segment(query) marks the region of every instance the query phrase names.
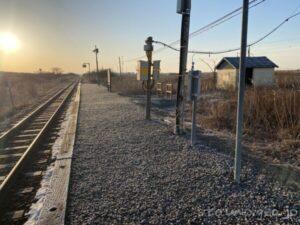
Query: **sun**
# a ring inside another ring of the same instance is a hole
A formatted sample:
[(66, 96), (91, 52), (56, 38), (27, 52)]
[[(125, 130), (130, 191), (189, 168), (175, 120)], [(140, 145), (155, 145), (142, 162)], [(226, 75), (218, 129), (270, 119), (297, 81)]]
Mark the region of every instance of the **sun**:
[(0, 33), (0, 51), (2, 51), (6, 53), (9, 53), (14, 52), (19, 49), (20, 45), (20, 43), (18, 39), (14, 34), (10, 33)]

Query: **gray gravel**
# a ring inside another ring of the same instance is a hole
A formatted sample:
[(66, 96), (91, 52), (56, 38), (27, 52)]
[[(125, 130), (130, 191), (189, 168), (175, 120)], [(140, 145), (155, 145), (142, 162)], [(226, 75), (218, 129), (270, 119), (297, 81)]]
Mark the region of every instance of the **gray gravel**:
[(72, 166), (71, 182), (67, 214), (67, 224), (278, 224), (286, 223), (293, 224), (299, 224), (299, 208), (295, 205), (299, 199), (299, 195), (289, 192), (270, 180), (266, 174), (257, 171), (253, 164), (244, 165), (242, 177), (243, 184), (239, 187), (232, 183), (232, 170), (233, 160), (229, 156), (221, 154), (200, 144), (194, 148), (190, 148), (186, 137), (173, 136), (171, 127), (154, 118), (152, 122), (144, 122), (144, 110), (133, 103), (127, 98), (107, 93), (106, 89), (90, 84), (83, 84), (78, 132)]

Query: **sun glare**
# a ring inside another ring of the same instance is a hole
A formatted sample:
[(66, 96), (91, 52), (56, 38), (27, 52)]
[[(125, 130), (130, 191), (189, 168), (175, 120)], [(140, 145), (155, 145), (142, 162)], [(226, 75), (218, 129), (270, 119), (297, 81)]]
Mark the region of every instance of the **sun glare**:
[(0, 33), (0, 51), (2, 51), (6, 53), (9, 53), (14, 52), (19, 49), (20, 45), (19, 41), (16, 36), (10, 33)]

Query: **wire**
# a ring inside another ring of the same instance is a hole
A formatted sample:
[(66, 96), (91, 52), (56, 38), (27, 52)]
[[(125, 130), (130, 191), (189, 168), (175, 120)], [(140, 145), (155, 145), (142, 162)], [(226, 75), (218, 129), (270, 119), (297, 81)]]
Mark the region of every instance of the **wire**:
[(153, 43), (159, 44), (163, 46), (171, 49), (175, 51), (179, 51), (181, 50), (174, 47), (171, 46), (171, 45), (158, 41), (153, 41)]
[[(217, 20), (204, 27), (199, 29), (195, 31), (190, 34), (190, 38), (197, 36), (197, 35), (209, 30), (231, 19), (241, 14), (242, 12), (243, 7), (241, 5), (241, 7), (229, 13)], [(253, 5), (250, 5), (256, 2), (258, 0), (254, 0), (250, 2), (249, 3), (250, 7), (248, 8), (250, 9), (259, 5), (265, 2), (267, 0), (261, 0), (257, 3)]]
[(261, 38), (249, 45), (250, 46), (256, 45), (258, 43), (262, 41), (276, 31), (282, 26), (286, 23), (291, 19), (299, 15), (300, 15), (300, 12), (298, 12), (291, 16), (286, 19), (280, 24), (267, 34)]
[(208, 66), (212, 73), (213, 71), (214, 73), (214, 70), (212, 66), (207, 62), (203, 59), (201, 58), (198, 59), (205, 64), (206, 64), (207, 68)]
[[(262, 37), (248, 45), (248, 47), (251, 47), (259, 43), (268, 37), (275, 32), (286, 23), (291, 19), (296, 17), (300, 15), (300, 12), (298, 12), (292, 15), (287, 18), (277, 26), (268, 33)], [(206, 54), (211, 55), (228, 53), (240, 50), (240, 47), (232, 49), (219, 51), (197, 51), (193, 50), (187, 52), (189, 53), (198, 54)], [(171, 49), (176, 51), (180, 51), (180, 49), (175, 48), (169, 45), (159, 41), (154, 41), (154, 43), (160, 44)]]
[[(241, 14), (242, 11), (241, 11), (243, 7), (242, 6), (236, 9), (216, 20), (193, 32), (189, 34), (189, 37), (190, 39), (200, 34), (210, 30), (215, 27), (222, 24), (235, 17)], [(257, 6), (261, 4), (267, 0), (260, 0), (259, 1), (259, 2), (253, 5), (250, 5), (259, 0), (257, 0), (251, 0), (253, 1), (249, 2), (250, 7), (248, 8), (252, 8)], [(172, 46), (180, 43), (180, 39), (169, 44), (167, 45)], [(155, 51), (154, 52), (156, 53), (161, 51), (165, 49), (165, 47), (162, 47), (162, 48)]]
[[(243, 7), (242, 6), (228, 13), (216, 20), (210, 23), (191, 33), (189, 35), (190, 38), (194, 37), (217, 26), (235, 17), (240, 14)], [(170, 48), (172, 46), (180, 43), (180, 39), (170, 43), (163, 47), (154, 51), (153, 54), (160, 52), (166, 49), (166, 47)], [(249, 2), (250, 8), (256, 7), (266, 1), (267, 0), (251, 0), (253, 1)], [(127, 60), (125, 60), (125, 62), (136, 61), (142, 59), (146, 57), (147, 56), (143, 55), (138, 57), (137, 57)], [(250, 5), (254, 3), (257, 2), (256, 4), (252, 5)]]

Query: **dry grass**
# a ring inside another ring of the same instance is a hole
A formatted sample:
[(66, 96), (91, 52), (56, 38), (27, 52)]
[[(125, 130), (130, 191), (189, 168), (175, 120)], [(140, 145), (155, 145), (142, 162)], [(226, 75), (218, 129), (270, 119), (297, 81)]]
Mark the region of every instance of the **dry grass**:
[[(245, 95), (244, 122), (244, 134), (246, 143), (250, 147), (254, 154), (268, 161), (287, 163), (300, 167), (300, 156), (299, 152), (300, 146), (300, 89), (276, 88), (278, 89), (247, 89)], [(237, 96), (235, 92), (226, 92), (224, 91), (215, 93), (211, 96), (202, 98), (199, 102), (199, 109), (197, 118), (201, 127), (228, 133), (235, 134)]]
[[(300, 137), (300, 71), (276, 71), (276, 77), (277, 85), (273, 88), (250, 88), (246, 90), (245, 95), (244, 122), (244, 133), (247, 140), (255, 145), (259, 142), (262, 143), (281, 143), (277, 149), (270, 152), (262, 152), (262, 155), (274, 159), (285, 162), (295, 163), (299, 163), (299, 150), (297, 155), (297, 149), (299, 149)], [(233, 90), (217, 90), (215, 86), (215, 81), (212, 74), (204, 74), (201, 81), (201, 98), (198, 103), (198, 121), (201, 127), (221, 131), (225, 131), (234, 134), (236, 121), (237, 92)], [(121, 77), (113, 73), (112, 84), (112, 91), (125, 95), (136, 95), (144, 93), (140, 82), (136, 81), (135, 75), (124, 75)], [(177, 80), (176, 74), (161, 76), (159, 82), (162, 83), (164, 88), (167, 83), (172, 83), (174, 94), (176, 94)], [(101, 79), (102, 84), (106, 84), (106, 71), (101, 71)], [(90, 80), (95, 81), (95, 75), (86, 76), (85, 80)], [(187, 109), (190, 110), (189, 103)]]
[[(299, 139), (300, 131), (299, 114), (300, 116), (300, 91), (293, 89), (285, 89), (281, 88), (275, 89), (258, 89), (252, 88), (246, 90), (245, 97), (244, 124), (245, 134), (258, 138), (269, 139)], [(201, 124), (205, 127), (221, 130), (225, 129), (234, 132), (235, 128), (237, 97), (235, 92), (220, 91), (209, 97), (203, 97), (199, 102), (199, 111)]]
[(32, 105), (36, 102), (42, 97), (49, 93), (55, 89), (60, 87), (75, 79), (75, 75), (61, 75), (45, 74), (37, 75), (39, 74), (0, 73), (0, 94), (1, 98), (0, 105), (0, 119), (7, 117), (16, 112), (22, 108)]
[[(272, 89), (258, 88), (250, 88), (246, 90), (245, 97), (244, 126), (246, 135), (260, 137), (274, 139), (299, 139), (299, 117), (300, 113), (299, 109), (300, 105), (300, 73), (297, 71), (281, 71), (276, 73), (277, 87)], [(237, 99), (236, 91), (216, 90), (213, 74), (204, 74), (201, 81), (202, 98), (199, 102), (199, 118), (202, 126), (220, 130), (225, 129), (234, 132), (235, 128), (236, 109)], [(112, 91), (127, 95), (144, 94), (141, 86), (141, 82), (136, 81), (135, 75), (124, 75), (120, 77), (116, 74), (112, 72)], [(176, 93), (177, 81), (177, 77), (175, 73), (170, 75), (161, 75), (159, 82), (163, 84), (163, 88), (168, 83), (172, 83), (174, 94)], [(100, 71), (100, 82), (106, 85), (106, 71)], [(84, 80), (96, 82), (95, 74), (85, 76)]]
[[(300, 126), (299, 128), (300, 102), (300, 80), (299, 73), (276, 72), (277, 87), (271, 88), (248, 88), (245, 93), (244, 126), (246, 134), (260, 136), (267, 138), (290, 138), (294, 139), (299, 138)], [(210, 128), (225, 129), (232, 131), (236, 128), (234, 127), (236, 115), (237, 93), (234, 91), (217, 90), (215, 94), (209, 97), (203, 97), (199, 102), (203, 107), (204, 111), (200, 112), (203, 115), (207, 117), (207, 124)]]
[(279, 88), (283, 88), (296, 89), (300, 87), (300, 70), (296, 70), (292, 71), (277, 71), (275, 72), (276, 80), (277, 84)]

